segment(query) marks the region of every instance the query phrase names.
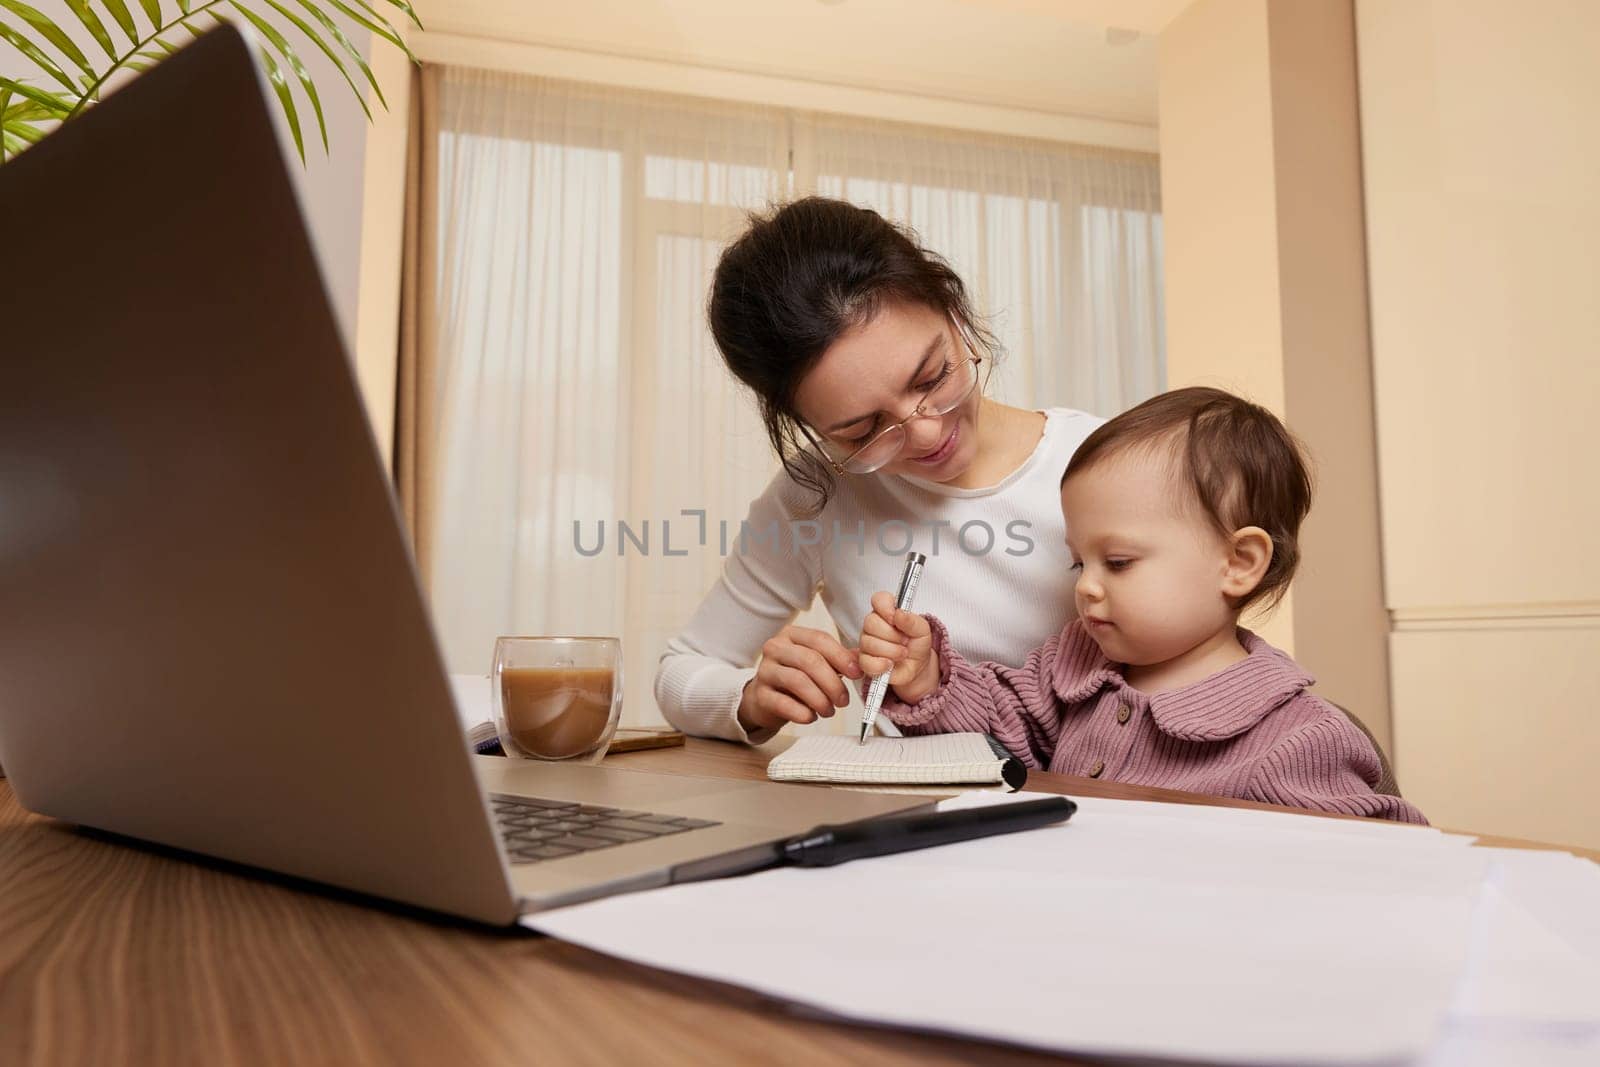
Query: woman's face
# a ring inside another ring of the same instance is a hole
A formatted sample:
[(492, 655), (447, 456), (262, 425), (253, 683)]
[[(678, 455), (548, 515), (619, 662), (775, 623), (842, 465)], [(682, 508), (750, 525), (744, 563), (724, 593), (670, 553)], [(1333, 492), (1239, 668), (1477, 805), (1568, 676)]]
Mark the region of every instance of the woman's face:
[[(869, 442), (876, 433), (908, 416), (941, 375), (973, 355), (949, 319), (939, 311), (917, 304), (887, 304), (865, 324), (845, 332), (832, 344), (802, 382), (796, 396), (796, 406), (804, 422), (826, 443), (832, 455), (840, 459)], [(875, 472), (909, 475), (940, 483), (959, 478), (973, 463), (977, 450), (976, 418), (982, 390), (975, 389), (959, 407), (943, 416), (914, 419), (905, 425), (902, 451)]]

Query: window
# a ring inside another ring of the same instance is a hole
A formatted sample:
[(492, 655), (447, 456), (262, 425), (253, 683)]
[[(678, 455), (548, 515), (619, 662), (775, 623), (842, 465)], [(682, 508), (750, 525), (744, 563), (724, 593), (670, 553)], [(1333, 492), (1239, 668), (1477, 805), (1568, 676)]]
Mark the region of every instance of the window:
[[(483, 673), (496, 635), (511, 633), (617, 633), (625, 639), (626, 722), (656, 720), (650, 687), (656, 658), (721, 572), (724, 542), (777, 468), (753, 402), (722, 365), (705, 325), (704, 303), (717, 257), (751, 212), (806, 191), (846, 197), (910, 224), (964, 276), (981, 308), (991, 309), (1008, 353), (994, 380), (1002, 400), (1038, 406), (1062, 404), (1109, 413), (1162, 387), (1159, 201), (1155, 162), (1144, 157), (645, 94), (448, 67), (441, 77), (437, 150), (437, 497), (429, 587), (451, 670)], [(817, 606), (810, 624), (829, 625)]]

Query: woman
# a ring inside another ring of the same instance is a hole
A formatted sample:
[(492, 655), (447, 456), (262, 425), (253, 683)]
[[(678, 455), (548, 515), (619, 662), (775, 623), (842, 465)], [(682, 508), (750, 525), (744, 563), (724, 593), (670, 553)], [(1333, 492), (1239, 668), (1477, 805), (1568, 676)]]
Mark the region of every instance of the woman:
[(1075, 448), (1102, 420), (1067, 408), (1036, 412), (1003, 405), (983, 395), (996, 345), (973, 313), (963, 283), (944, 261), (873, 211), (825, 198), (807, 198), (759, 219), (722, 255), (713, 280), (708, 312), (713, 336), (731, 372), (753, 391), (783, 468), (753, 504), (721, 578), (659, 661), (654, 694), (668, 721), (687, 733), (761, 744), (789, 722), (809, 723), (849, 703), (845, 682), (863, 677), (854, 651), (826, 632), (791, 624), (819, 590), (840, 634), (858, 635), (874, 591), (895, 587), (907, 550), (928, 555), (916, 607), (945, 619), (969, 659), (1015, 662), (1064, 626), (1072, 597), (1057, 484)]

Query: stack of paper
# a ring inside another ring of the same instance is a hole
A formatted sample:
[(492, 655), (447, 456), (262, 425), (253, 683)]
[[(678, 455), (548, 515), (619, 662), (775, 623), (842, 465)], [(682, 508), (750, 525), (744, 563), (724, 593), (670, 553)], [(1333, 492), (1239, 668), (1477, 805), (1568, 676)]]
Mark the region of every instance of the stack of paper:
[(1474, 849), (1491, 855), (1492, 861), (1475, 918), (1470, 961), (1435, 1045), (1420, 1062), (1430, 1067), (1592, 1067), (1600, 1063), (1600, 866), (1565, 853), (1501, 849)]
[[(846, 1018), (1064, 1051), (1245, 1063), (1591, 1063), (1600, 1038), (1600, 868), (1567, 855), (1464, 848), (1470, 840), (1421, 828), (1250, 811), (1085, 798), (1065, 826), (814, 870), (778, 869), (742, 878), (666, 888), (529, 917), (529, 926), (621, 958), (748, 987)], [(1028, 798), (976, 794), (946, 802), (954, 806)]]

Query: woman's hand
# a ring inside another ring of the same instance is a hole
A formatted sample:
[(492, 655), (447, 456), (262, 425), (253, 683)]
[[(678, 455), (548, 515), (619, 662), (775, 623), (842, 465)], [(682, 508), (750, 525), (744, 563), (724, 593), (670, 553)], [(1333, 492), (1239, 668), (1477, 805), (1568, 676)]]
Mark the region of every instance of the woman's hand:
[(937, 688), (940, 671), (938, 656), (934, 650), (929, 622), (921, 615), (896, 608), (895, 598), (885, 590), (874, 594), (871, 601), (874, 611), (865, 619), (859, 643), (859, 661), (861, 669), (869, 676), (891, 671), (890, 684), (899, 698), (906, 703), (916, 703)]
[(864, 676), (855, 651), (845, 648), (832, 636), (818, 629), (789, 625), (765, 643), (755, 677), (746, 685), (738, 710), (739, 723), (747, 730), (775, 730), (790, 722), (805, 724), (822, 717), (831, 717), (837, 709), (848, 705), (849, 695), (840, 676), (858, 679)]

